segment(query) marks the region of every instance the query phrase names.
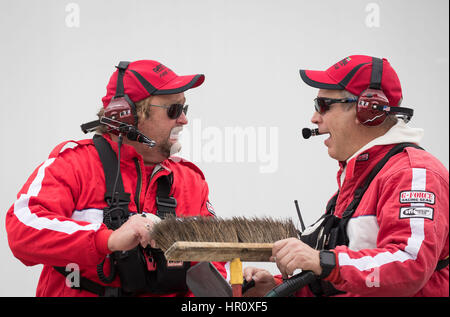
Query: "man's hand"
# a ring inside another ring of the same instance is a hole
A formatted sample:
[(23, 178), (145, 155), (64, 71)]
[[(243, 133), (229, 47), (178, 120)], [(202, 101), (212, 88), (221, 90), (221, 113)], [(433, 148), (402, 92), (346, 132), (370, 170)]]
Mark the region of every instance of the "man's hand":
[(146, 217), (142, 215), (137, 215), (132, 216), (121, 226), (111, 234), (108, 240), (108, 247), (111, 252), (120, 251), (124, 251), (131, 250), (139, 244), (144, 248), (149, 244), (154, 245), (154, 241), (150, 241), (150, 232), (154, 223), (155, 223), (155, 219), (152, 220), (151, 217)]
[(255, 282), (255, 286), (247, 290), (243, 295), (245, 297), (262, 297), (268, 293), (272, 289), (277, 285), (272, 275), (266, 270), (253, 267), (246, 267), (243, 273), (244, 279), (249, 282), (253, 279)]
[(313, 272), (317, 275), (320, 275), (322, 271), (320, 264), (320, 260), (319, 251), (312, 248), (298, 239), (294, 238), (289, 238), (275, 242), (272, 249), (272, 254), (271, 261), (276, 262), (278, 268), (284, 278), (288, 278), (296, 269), (309, 270)]

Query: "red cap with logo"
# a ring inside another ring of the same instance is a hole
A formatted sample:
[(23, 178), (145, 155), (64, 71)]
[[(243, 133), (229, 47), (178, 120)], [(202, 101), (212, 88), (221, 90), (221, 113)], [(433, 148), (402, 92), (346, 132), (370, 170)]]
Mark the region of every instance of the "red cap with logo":
[[(321, 89), (341, 90), (345, 90), (359, 97), (362, 92), (368, 88), (371, 83), (372, 63), (373, 57), (364, 55), (353, 55), (343, 59), (324, 71), (310, 70), (300, 70), (301, 77), (305, 83), (313, 87)], [(400, 81), (395, 71), (391, 66), (387, 59), (383, 58), (383, 62), (381, 82), (381, 89), (385, 94), (389, 101), (389, 106), (399, 106), (402, 99), (402, 90)]]
[[(202, 84), (205, 78), (203, 74), (179, 76), (169, 68), (159, 62), (151, 60), (140, 60), (129, 63), (123, 75), (123, 86), (124, 92), (134, 103), (153, 95), (161, 95), (181, 93), (191, 88), (197, 87)], [(106, 108), (116, 93), (118, 74), (118, 69), (112, 75), (107, 86), (107, 94), (102, 98), (103, 106)]]

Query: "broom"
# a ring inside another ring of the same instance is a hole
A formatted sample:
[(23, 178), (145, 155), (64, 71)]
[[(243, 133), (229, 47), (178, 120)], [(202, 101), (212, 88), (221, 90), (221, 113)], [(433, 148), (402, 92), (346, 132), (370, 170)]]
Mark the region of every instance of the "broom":
[(168, 217), (154, 225), (150, 236), (156, 243), (157, 247), (163, 250), (167, 260), (180, 261), (226, 261), (230, 261), (230, 281), (233, 291), (233, 296), (240, 297), (243, 278), (241, 261), (268, 261), (271, 255), (273, 242), (291, 237), (298, 237), (298, 232), (291, 220), (277, 220), (269, 217), (259, 218), (254, 217), (249, 219), (242, 217), (236, 217), (225, 219), (214, 217), (192, 217), (182, 218)]

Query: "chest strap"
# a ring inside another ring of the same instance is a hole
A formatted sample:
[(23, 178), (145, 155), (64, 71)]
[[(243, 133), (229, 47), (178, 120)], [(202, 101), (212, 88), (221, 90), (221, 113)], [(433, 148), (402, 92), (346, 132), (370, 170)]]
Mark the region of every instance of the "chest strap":
[(176, 216), (175, 209), (177, 205), (177, 201), (174, 197), (170, 196), (171, 187), (173, 182), (173, 175), (172, 173), (168, 175), (160, 176), (157, 180), (156, 202), (157, 210), (157, 216), (163, 219), (169, 216)]
[(129, 213), (128, 206), (130, 202), (130, 194), (125, 192), (122, 178), (118, 164), (117, 156), (106, 139), (99, 135), (94, 135), (93, 141), (99, 155), (103, 167), (105, 179), (106, 191), (104, 197), (105, 202), (107, 203), (109, 208), (105, 208), (103, 214), (103, 221), (108, 228), (115, 230), (119, 228), (129, 217)]
[[(80, 275), (79, 282), (79, 286), (71, 285), (71, 289), (84, 290), (97, 295), (100, 297), (116, 297), (123, 296), (122, 290), (120, 288), (105, 286), (90, 280)], [(66, 271), (64, 267), (53, 267), (56, 271), (63, 275), (67, 278), (71, 271)]]

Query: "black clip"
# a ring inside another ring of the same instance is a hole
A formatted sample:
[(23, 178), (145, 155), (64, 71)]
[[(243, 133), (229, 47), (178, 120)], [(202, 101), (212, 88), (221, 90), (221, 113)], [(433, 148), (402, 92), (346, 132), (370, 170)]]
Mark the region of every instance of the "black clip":
[(174, 197), (170, 197), (166, 198), (156, 196), (156, 203), (158, 206), (162, 206), (167, 207), (174, 208), (177, 206), (177, 202), (175, 198)]
[(122, 70), (126, 70), (128, 67), (130, 63), (129, 61), (120, 61), (118, 65), (116, 67), (117, 69)]
[(127, 211), (120, 207), (106, 207), (103, 212), (103, 223), (110, 229), (116, 230), (117, 229), (125, 222), (127, 221), (129, 217), (129, 213)]

